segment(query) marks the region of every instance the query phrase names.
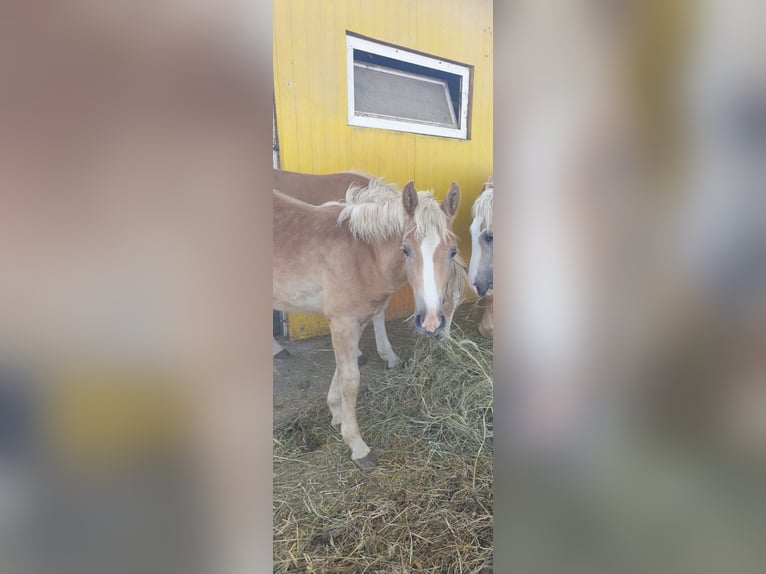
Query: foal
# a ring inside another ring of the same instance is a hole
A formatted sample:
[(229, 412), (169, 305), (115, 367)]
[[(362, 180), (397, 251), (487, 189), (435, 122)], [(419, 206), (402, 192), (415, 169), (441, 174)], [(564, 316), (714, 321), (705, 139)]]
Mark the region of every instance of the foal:
[(415, 297), (415, 325), (418, 332), (436, 337), (441, 335), (446, 323), (443, 306), (449, 275), (450, 261), (457, 255), (456, 238), (451, 229), (460, 199), (460, 189), (454, 182), (441, 205), (427, 192), (416, 192), (412, 181), (400, 192), (391, 186), (373, 179), (366, 188), (354, 186), (347, 191), (346, 204), (334, 203), (312, 206), (273, 190), (274, 229), (273, 292), (273, 308), (296, 312), (321, 312), (328, 318), (336, 361), (336, 368), (327, 398), (333, 424), (340, 424), (342, 437), (351, 449), (353, 462), (362, 469), (375, 467), (375, 457), (360, 435), (356, 417), (356, 402), (360, 379), (357, 355), (359, 339), (366, 324), (384, 308), (392, 294), (408, 281), (412, 287)]
[[(310, 174), (274, 169), (273, 182), (273, 189), (310, 204), (319, 205), (326, 202), (343, 200), (346, 192), (351, 186), (367, 186), (371, 180), (370, 176), (353, 172), (341, 172), (330, 174)], [(386, 332), (385, 321), (385, 313), (386, 303), (381, 311), (373, 317), (373, 325), (377, 352), (390, 369), (394, 369), (400, 364), (400, 360), (394, 351)], [(287, 351), (273, 339), (273, 356)], [(360, 364), (365, 362), (363, 353), (359, 349), (357, 353)]]
[[(352, 186), (366, 186), (375, 178), (366, 174), (350, 171), (327, 174), (311, 174), (287, 171), (274, 168), (273, 173), (273, 188), (289, 196), (314, 205), (345, 199), (346, 192)], [(454, 312), (463, 300), (467, 276), (464, 262), (457, 256), (451, 260), (446, 297), (443, 304), (446, 323), (442, 333), (444, 337), (448, 336)], [(382, 360), (386, 362), (389, 369), (397, 368), (401, 361), (394, 351), (387, 334), (385, 320), (386, 303), (381, 311), (375, 314), (372, 320), (377, 351)], [(280, 344), (273, 340), (273, 356), (286, 351)], [(363, 354), (359, 349), (358, 354), (360, 365), (364, 363)]]

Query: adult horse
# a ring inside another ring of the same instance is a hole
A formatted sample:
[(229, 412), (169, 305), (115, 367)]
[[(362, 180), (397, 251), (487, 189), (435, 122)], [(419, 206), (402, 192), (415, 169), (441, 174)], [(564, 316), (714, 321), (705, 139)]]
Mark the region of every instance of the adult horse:
[(491, 176), (484, 185), (481, 193), (474, 203), (472, 210), (473, 219), (470, 228), (472, 243), (472, 250), (469, 265), (468, 277), (469, 283), (476, 294), (486, 298), (485, 310), (478, 329), (482, 335), (488, 337), (493, 337), (493, 295), (488, 293), (493, 289), (493, 184)]
[(441, 205), (427, 192), (417, 192), (412, 181), (400, 192), (392, 186), (373, 179), (366, 187), (352, 186), (348, 191), (345, 205), (337, 202), (314, 206), (297, 200), (275, 190), (273, 194), (273, 305), (276, 309), (299, 312), (322, 312), (329, 322), (336, 365), (327, 400), (332, 416), (332, 424), (340, 424), (343, 439), (351, 449), (353, 462), (361, 468), (375, 467), (375, 457), (359, 433), (356, 415), (356, 401), (360, 379), (357, 357), (358, 344), (364, 326), (383, 309), (394, 292), (409, 281), (415, 296), (415, 326), (419, 333), (439, 337), (446, 324), (443, 302), (447, 287), (450, 262), (457, 254), (456, 238), (451, 229), (460, 199), (460, 189), (454, 181)]
[[(367, 186), (373, 178), (369, 175), (350, 171), (327, 174), (310, 174), (274, 169), (274, 180), (273, 189), (302, 201), (315, 205), (344, 199), (346, 192), (352, 185)], [(444, 301), (445, 327), (442, 332), (443, 336), (448, 336), (454, 312), (464, 297), (464, 289), (467, 278), (463, 263), (457, 255), (450, 263), (447, 291), (448, 295)], [(379, 313), (375, 313), (372, 320), (377, 352), (391, 370), (400, 364), (400, 360), (394, 351), (387, 334), (385, 323), (385, 315), (386, 303)], [(277, 341), (273, 339), (273, 356), (287, 352)], [(358, 354), (360, 364), (365, 363), (363, 353), (359, 349)]]

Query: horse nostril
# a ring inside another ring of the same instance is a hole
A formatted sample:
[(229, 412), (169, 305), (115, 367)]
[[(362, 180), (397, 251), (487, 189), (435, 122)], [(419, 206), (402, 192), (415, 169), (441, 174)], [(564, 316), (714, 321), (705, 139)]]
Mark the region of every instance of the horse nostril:
[(420, 314), (416, 314), (415, 317), (415, 323), (416, 327), (421, 328), (422, 326), (422, 315)]
[(441, 312), (437, 314), (439, 320), (439, 324), (437, 328), (429, 332), (432, 337), (437, 340), (442, 340), (444, 334), (444, 330), (446, 323), (446, 316)]

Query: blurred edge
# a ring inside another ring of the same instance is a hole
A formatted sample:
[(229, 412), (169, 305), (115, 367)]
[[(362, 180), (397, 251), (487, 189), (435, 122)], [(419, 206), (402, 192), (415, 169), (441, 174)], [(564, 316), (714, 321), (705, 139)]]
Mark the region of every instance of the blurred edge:
[(0, 19), (0, 352), (0, 572), (262, 572), (271, 571), (271, 359), (269, 354), (271, 219), (270, 205), (272, 84), (271, 2), (218, 1), (100, 2), (4, 2)]
[[(572, 70), (594, 71), (579, 57), (599, 36), (576, 36), (589, 26), (615, 15), (625, 55), (619, 70), (629, 79), (624, 101), (638, 127), (640, 201), (631, 206), (650, 206), (648, 219), (642, 211), (612, 212), (588, 209), (596, 225), (615, 224), (619, 234), (637, 222), (636, 265), (618, 269), (642, 268), (628, 283), (632, 291), (609, 291), (609, 286), (626, 284), (620, 273), (610, 268), (595, 280), (614, 298), (580, 313), (596, 348), (590, 358), (591, 377), (565, 371), (562, 375), (520, 353), (513, 342), (531, 336), (513, 331), (524, 308), (514, 301), (523, 278), (515, 273), (515, 225), (496, 226), (495, 366), (495, 567), (501, 572), (763, 572), (766, 364), (764, 364), (763, 110), (766, 109), (766, 69), (763, 68), (763, 4), (753, 1), (497, 2), (495, 6), (495, 183), (497, 220), (520, 223), (519, 142), (514, 136), (527, 119), (520, 104), (529, 77), (519, 71), (542, 74), (568, 40), (581, 38), (583, 46), (572, 44), (554, 69), (558, 81)], [(542, 442), (516, 450), (522, 420), (537, 405), (524, 401), (544, 394), (546, 383), (561, 383), (563, 401), (582, 409), (571, 435), (559, 431), (558, 446)], [(632, 325), (608, 322), (630, 308), (639, 309), (650, 337), (633, 339)], [(530, 13), (562, 28), (532, 30)], [(534, 376), (523, 382), (525, 360), (552, 379)], [(692, 255), (685, 251), (686, 225), (693, 221)], [(595, 161), (608, 168), (614, 157), (607, 148)], [(567, 204), (564, 217), (577, 218), (581, 204)], [(549, 172), (566, 171), (568, 166), (550, 160)], [(583, 261), (561, 259), (579, 272)], [(573, 73), (569, 87), (572, 93), (581, 87)]]

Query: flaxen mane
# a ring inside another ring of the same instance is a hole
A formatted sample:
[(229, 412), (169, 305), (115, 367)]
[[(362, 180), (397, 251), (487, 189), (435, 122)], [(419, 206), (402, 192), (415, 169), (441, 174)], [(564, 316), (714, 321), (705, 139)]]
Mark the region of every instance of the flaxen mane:
[(493, 232), (493, 187), (491, 179), (485, 184), (485, 188), (475, 202), (472, 208), (472, 215), (474, 219), (478, 218), (482, 230)]
[(445, 292), (452, 294), (455, 301), (462, 300), (464, 295), (465, 287), (468, 281), (467, 273), (465, 269), (465, 264), (459, 254), (450, 261), (449, 272)]
[[(371, 179), (367, 186), (351, 185), (346, 194), (346, 206), (341, 212), (338, 218), (338, 225), (348, 221), (349, 228), (355, 237), (367, 242), (381, 241), (404, 233), (405, 214), (402, 202), (402, 192), (393, 184), (386, 184), (380, 179)], [(429, 191), (418, 191), (418, 202), (413, 219), (416, 239), (420, 240), (434, 229), (443, 242), (450, 241), (454, 236), (448, 227), (448, 221), (438, 202)]]

